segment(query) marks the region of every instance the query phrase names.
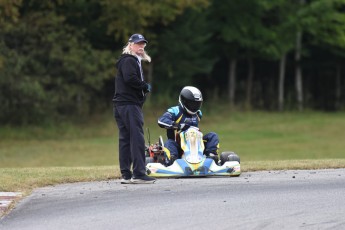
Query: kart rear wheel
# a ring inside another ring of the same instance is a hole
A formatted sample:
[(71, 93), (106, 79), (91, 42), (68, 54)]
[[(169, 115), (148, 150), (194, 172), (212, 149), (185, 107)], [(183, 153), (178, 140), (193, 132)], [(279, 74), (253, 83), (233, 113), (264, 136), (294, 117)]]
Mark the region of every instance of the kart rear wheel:
[(222, 152), (220, 156), (221, 164), (222, 166), (225, 162), (230, 161), (238, 161), (240, 164), (240, 158), (236, 153), (232, 152)]
[(157, 162), (163, 164), (164, 166), (165, 162), (165, 157), (161, 155), (157, 157)]
[(149, 163), (154, 163), (154, 159), (151, 157), (146, 157), (145, 164), (146, 165)]

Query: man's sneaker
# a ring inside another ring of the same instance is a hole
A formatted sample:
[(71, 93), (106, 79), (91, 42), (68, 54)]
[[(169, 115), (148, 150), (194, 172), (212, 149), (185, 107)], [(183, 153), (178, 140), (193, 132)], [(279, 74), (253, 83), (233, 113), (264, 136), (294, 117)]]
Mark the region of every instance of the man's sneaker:
[(150, 184), (155, 182), (156, 180), (155, 178), (147, 176), (148, 175), (143, 175), (145, 176), (135, 177), (133, 176), (131, 180), (131, 183), (136, 184)]
[(132, 183), (130, 178), (122, 178), (121, 180), (121, 184), (131, 184)]

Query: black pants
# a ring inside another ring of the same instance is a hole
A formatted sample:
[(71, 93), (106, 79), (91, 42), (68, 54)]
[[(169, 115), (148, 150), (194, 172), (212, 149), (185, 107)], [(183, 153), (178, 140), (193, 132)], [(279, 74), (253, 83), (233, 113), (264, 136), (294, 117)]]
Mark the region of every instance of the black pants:
[(133, 163), (133, 174), (136, 178), (142, 176), (146, 174), (145, 157), (145, 142), (143, 128), (144, 121), (143, 114), (141, 107), (136, 105), (124, 105), (120, 106), (114, 106), (114, 116), (118, 126), (119, 130), (119, 156), (120, 170), (123, 178), (131, 178), (132, 174), (131, 170), (131, 166)]

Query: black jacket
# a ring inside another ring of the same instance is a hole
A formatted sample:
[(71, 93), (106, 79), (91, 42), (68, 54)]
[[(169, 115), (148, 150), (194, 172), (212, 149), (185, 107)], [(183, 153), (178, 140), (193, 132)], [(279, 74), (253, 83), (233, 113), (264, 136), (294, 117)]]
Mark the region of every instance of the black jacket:
[(141, 80), (141, 73), (140, 68), (138, 62), (139, 61), (135, 56), (127, 54), (123, 54), (117, 62), (115, 66), (118, 70), (117, 75), (115, 79), (115, 93), (113, 99), (114, 105), (128, 105), (133, 104), (137, 105), (142, 106), (145, 101), (148, 85), (145, 81)]

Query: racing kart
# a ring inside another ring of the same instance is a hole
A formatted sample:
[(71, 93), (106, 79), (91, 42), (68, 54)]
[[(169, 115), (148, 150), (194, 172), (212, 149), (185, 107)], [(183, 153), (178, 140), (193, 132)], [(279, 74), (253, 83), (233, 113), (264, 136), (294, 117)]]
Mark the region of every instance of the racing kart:
[(146, 151), (146, 171), (149, 176), (158, 177), (182, 177), (205, 176), (238, 176), (241, 174), (240, 165), (240, 158), (235, 152), (222, 152), (220, 155), (220, 159), (217, 163), (213, 158), (207, 158), (203, 153), (204, 149), (203, 136), (202, 132), (196, 127), (190, 127), (185, 131), (179, 132), (177, 136), (180, 141), (180, 145), (183, 152), (182, 157), (176, 160), (170, 165), (167, 164), (166, 157), (164, 153), (164, 143), (162, 138), (160, 135), (158, 143), (149, 145)]

